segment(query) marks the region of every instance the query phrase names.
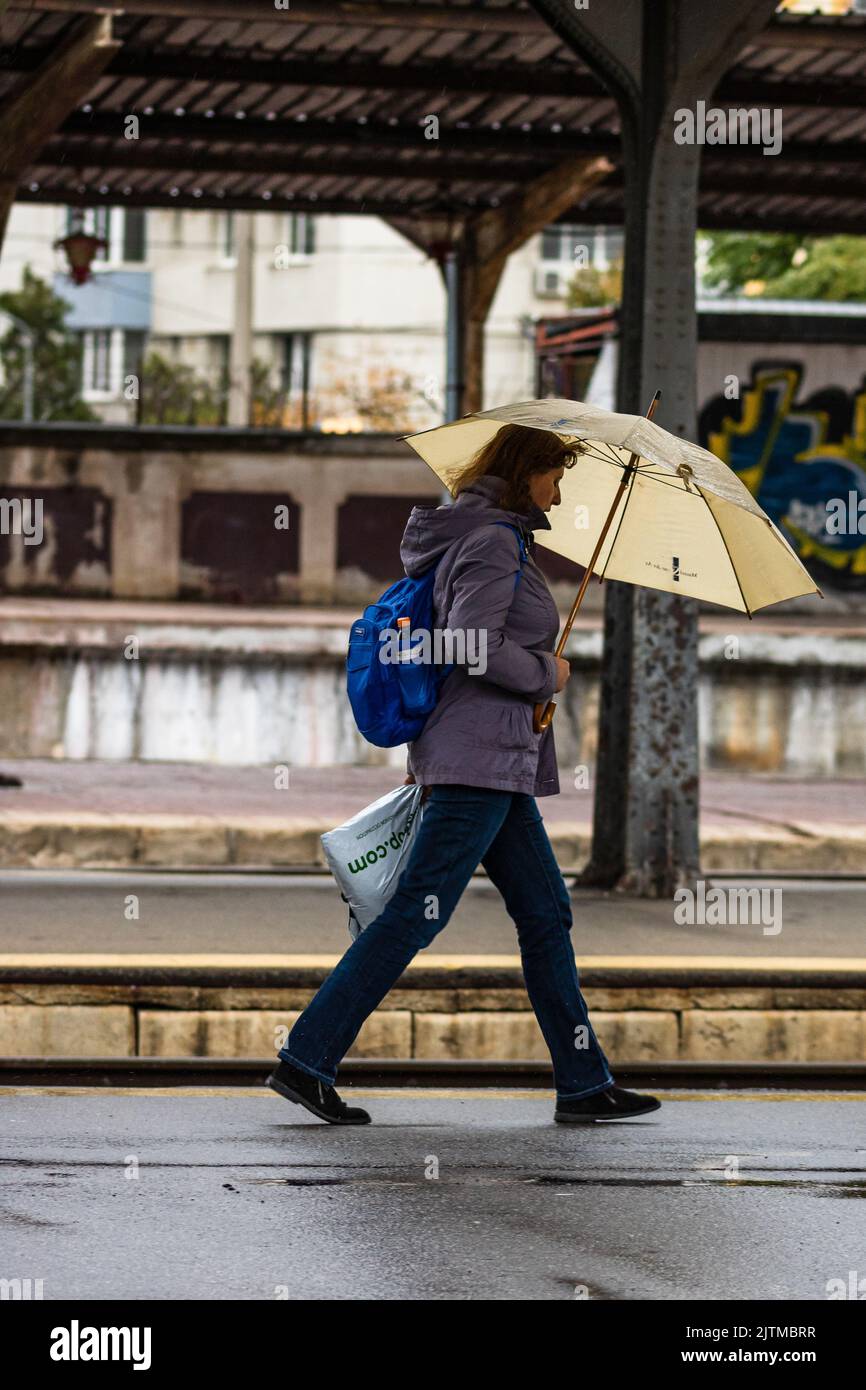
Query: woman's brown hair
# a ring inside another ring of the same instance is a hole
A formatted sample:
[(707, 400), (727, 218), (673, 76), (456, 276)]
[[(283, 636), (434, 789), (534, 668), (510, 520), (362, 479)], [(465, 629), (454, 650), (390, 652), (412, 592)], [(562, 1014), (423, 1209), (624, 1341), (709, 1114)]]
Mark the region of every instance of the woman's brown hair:
[(504, 479), (507, 485), (499, 504), (503, 509), (523, 514), (528, 513), (532, 504), (529, 489), (529, 478), (534, 474), (573, 466), (584, 447), (577, 441), (567, 443), (554, 432), (508, 423), (502, 427), (490, 441), (479, 450), (468, 464), (449, 478), (448, 485), (453, 498), (483, 475), (490, 475)]

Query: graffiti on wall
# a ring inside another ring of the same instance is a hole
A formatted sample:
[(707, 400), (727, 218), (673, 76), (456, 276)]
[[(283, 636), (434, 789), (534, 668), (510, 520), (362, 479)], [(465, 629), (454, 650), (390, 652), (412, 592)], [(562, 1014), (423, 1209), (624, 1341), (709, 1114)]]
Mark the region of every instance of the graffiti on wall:
[(803, 368), (797, 362), (777, 365), (754, 363), (750, 383), (737, 402), (718, 395), (706, 405), (701, 416), (701, 440), (708, 448), (732, 467), (774, 522), (782, 529), (800, 558), (820, 581), (866, 588), (866, 382), (853, 394), (834, 387), (814, 394), (805, 403), (797, 403)]

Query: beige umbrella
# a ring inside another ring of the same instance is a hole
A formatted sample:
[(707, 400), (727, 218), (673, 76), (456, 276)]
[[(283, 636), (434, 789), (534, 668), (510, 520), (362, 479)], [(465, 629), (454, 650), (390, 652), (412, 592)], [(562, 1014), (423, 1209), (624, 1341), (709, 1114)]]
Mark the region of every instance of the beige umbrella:
[[(508, 423), (547, 430), (582, 446), (576, 465), (566, 470), (560, 488), (562, 504), (550, 511), (551, 530), (537, 533), (538, 543), (584, 566), (586, 572), (555, 652), (561, 655), (592, 574), (717, 603), (749, 614), (780, 601), (819, 590), (785, 538), (730, 467), (708, 451), (659, 427), (650, 419), (660, 396), (658, 392), (646, 417), (617, 413), (565, 399), (552, 398), (518, 403), (483, 412), (404, 438), (449, 488), (474, 455)], [(548, 726), (556, 705), (536, 706), (536, 731)]]

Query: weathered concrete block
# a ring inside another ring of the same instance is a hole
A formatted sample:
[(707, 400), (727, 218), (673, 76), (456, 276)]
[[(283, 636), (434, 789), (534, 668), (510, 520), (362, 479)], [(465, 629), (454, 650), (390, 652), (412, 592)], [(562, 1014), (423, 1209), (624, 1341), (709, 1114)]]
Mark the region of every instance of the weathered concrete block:
[(866, 1009), (866, 990), (857, 988), (808, 988), (772, 989), (772, 1002), (768, 1007), (781, 1010), (794, 1009), (807, 1009), (857, 1011)]
[(95, 1056), (104, 1057), (133, 1056), (135, 1051), (134, 1013), (130, 1007), (108, 1005), (101, 1007), (66, 1005), (47, 1006), (35, 1005), (1, 1005), (0, 1010), (0, 1055), (11, 1057), (35, 1056), (42, 1057), (72, 1057)]
[(124, 867), (135, 862), (137, 854), (138, 834), (136, 826), (118, 824), (92, 825), (83, 820), (73, 824), (55, 828), (44, 853), (34, 862), (34, 866), (53, 864), (59, 867)]
[(525, 988), (511, 989), (458, 989), (456, 1006), (459, 1011), (478, 1012), (496, 1011), (515, 1012), (529, 1012), (531, 1008)]
[[(432, 1059), (455, 1058), (503, 1060), (521, 1059), (546, 1060), (549, 1054), (533, 1012), (494, 1011), (445, 1015), (415, 1015), (415, 1057)], [(602, 1047), (612, 1060), (654, 1060), (677, 1057), (678, 1031), (676, 1014), (635, 1013), (596, 1014), (590, 1019)]]
[(679, 1031), (677, 1015), (672, 1012), (625, 1011), (617, 1013), (595, 1012), (590, 1014), (591, 1022), (601, 1045), (611, 1062), (667, 1060), (678, 1057)]
[(676, 1011), (690, 1006), (689, 994), (687, 990), (675, 988), (605, 987), (581, 988), (592, 1017), (596, 1010), (614, 1013), (649, 1010)]
[(281, 820), (278, 824), (261, 826), (247, 825), (235, 827), (232, 832), (232, 862), (237, 864), (258, 865), (322, 865), (325, 861), (320, 835), (332, 827), (330, 823), (322, 822), (321, 825), (306, 820), (295, 823)]
[(139, 1049), (142, 1056), (169, 1057), (270, 1057), (275, 1055), (281, 1044), (277, 1039), (277, 1029), (289, 1030), (298, 1016), (297, 1011), (167, 1010), (152, 1011), (144, 1009), (139, 1013)]
[[(302, 1011), (317, 992), (312, 988), (265, 988), (242, 987), (238, 988), (202, 988), (195, 1006), (203, 1010), (245, 1010), (249, 1011), (264, 1010), (285, 1014)], [(168, 1007), (184, 1007), (184, 1005), (170, 1002)]]
[(119, 823), (102, 823), (97, 816), (89, 820), (82, 817), (74, 823), (54, 821), (47, 817), (34, 822), (23, 817), (9, 816), (0, 821), (0, 861), (3, 865), (42, 868), (126, 866), (135, 862), (137, 851), (137, 828)]
[(715, 1010), (739, 1009), (758, 1010), (772, 1009), (774, 1005), (774, 991), (770, 988), (745, 988), (733, 987), (729, 989), (695, 989), (689, 993), (688, 1008)]
[(861, 1060), (866, 1054), (866, 1012), (837, 1010), (717, 1011), (700, 1010), (683, 1016), (682, 1025), (681, 1058), (693, 1060), (759, 1060), (818, 1061)]
[(142, 825), (139, 831), (138, 854), (140, 863), (152, 866), (178, 867), (201, 865), (223, 865), (229, 862), (227, 828), (217, 822), (199, 821), (178, 817), (176, 821), (168, 820), (164, 824)]
[(802, 871), (863, 873), (866, 868), (866, 837), (858, 828), (850, 832), (847, 827), (837, 827), (832, 834), (819, 826), (811, 836), (799, 836), (779, 831), (763, 831), (754, 826), (747, 834), (724, 835), (714, 832), (701, 837), (701, 866), (704, 874), (721, 871), (736, 872), (747, 870), (770, 872)]
[(711, 831), (702, 835), (700, 843), (701, 868), (704, 875), (716, 871), (728, 872), (793, 867), (806, 841), (787, 832), (765, 829), (756, 825), (750, 828), (748, 834), (736, 832)]
[[(191, 1056), (268, 1058), (275, 1055), (299, 1015), (297, 1010), (234, 1010), (187, 1012), (141, 1010), (139, 1021), (140, 1054), (144, 1056), (183, 1057)], [(366, 1022), (348, 1055), (359, 1057), (398, 1057), (411, 1055), (411, 1016), (408, 1012), (382, 1011), (373, 1014)]]
[(160, 1008), (181, 1009), (194, 1011), (206, 1006), (203, 999), (204, 992), (199, 986), (159, 985), (148, 985), (136, 984), (127, 987), (127, 993), (138, 1009), (150, 1006)]
[(63, 1005), (86, 1005), (133, 1004), (135, 996), (135, 988), (126, 985), (17, 983), (0, 985), (0, 1005), (24, 1005), (29, 1004), (42, 1006)]
[(5, 867), (31, 867), (41, 863), (49, 865), (53, 862), (53, 851), (51, 835), (49, 828), (20, 821), (4, 815), (0, 820), (0, 863)]
[(352, 1057), (400, 1058), (412, 1056), (412, 1041), (413, 1015), (408, 1011), (378, 1010), (367, 1019), (347, 1056)]
[(457, 1058), (505, 1060), (512, 1059), (548, 1059), (549, 1055), (533, 1012), (464, 1012), (452, 1014), (415, 1014), (414, 1056), (423, 1059)]
[(406, 1009), (413, 1013), (430, 1012), (452, 1013), (458, 1009), (458, 995), (463, 992), (453, 989), (408, 989), (394, 988), (385, 998), (381, 1007), (396, 1010)]

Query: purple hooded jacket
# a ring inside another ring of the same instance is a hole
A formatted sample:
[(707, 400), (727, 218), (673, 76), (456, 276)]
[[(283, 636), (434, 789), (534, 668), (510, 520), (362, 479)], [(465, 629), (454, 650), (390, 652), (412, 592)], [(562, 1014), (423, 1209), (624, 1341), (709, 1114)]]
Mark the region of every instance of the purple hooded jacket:
[[(546, 796), (559, 791), (552, 725), (542, 735), (532, 732), (533, 704), (554, 696), (557, 671), (553, 652), (559, 627), (558, 611), (546, 582), (533, 557), (532, 529), (551, 529), (545, 513), (535, 506), (525, 515), (503, 510), (498, 503), (506, 486), (504, 480), (486, 474), (462, 491), (452, 505), (412, 508), (401, 545), (401, 558), (407, 575), (414, 578), (438, 562), (433, 597), (436, 628), (486, 633), (486, 671), (473, 674), (470, 663), (456, 666), (443, 683), (440, 699), (419, 737), (408, 745), (407, 769), (421, 785), (453, 783)], [(496, 523), (505, 520), (523, 531), (530, 549), (519, 584), (514, 588), (520, 561), (517, 535)]]

